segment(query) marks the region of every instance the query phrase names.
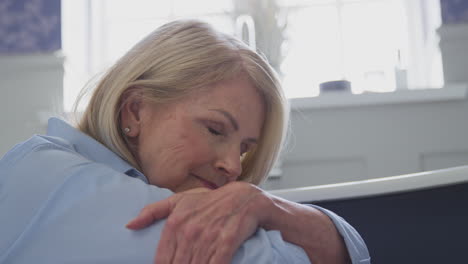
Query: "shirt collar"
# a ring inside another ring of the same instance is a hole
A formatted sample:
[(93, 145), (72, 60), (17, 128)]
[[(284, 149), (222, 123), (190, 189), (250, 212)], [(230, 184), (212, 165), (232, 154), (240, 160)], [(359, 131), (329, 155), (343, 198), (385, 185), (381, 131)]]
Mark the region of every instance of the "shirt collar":
[(64, 121), (57, 118), (50, 118), (48, 121), (47, 135), (62, 138), (69, 142), (73, 147), (75, 151), (90, 160), (107, 165), (112, 168), (129, 176), (141, 179), (146, 183), (148, 183), (147, 179), (143, 174), (106, 147), (91, 137), (73, 127)]

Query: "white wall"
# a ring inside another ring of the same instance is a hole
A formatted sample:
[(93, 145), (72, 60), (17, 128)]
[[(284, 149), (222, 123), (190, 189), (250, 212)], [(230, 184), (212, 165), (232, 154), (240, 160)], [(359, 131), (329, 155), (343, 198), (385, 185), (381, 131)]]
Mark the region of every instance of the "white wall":
[(390, 176), (468, 164), (468, 103), (465, 86), (448, 86), (443, 89), (406, 91), (389, 94), (369, 94), (356, 96), (339, 94), (293, 101), (292, 122), (292, 132), (291, 145), (283, 158), (282, 167), (282, 176), (271, 179), (263, 186), (268, 189), (276, 189), (325, 184)]
[(63, 106), (63, 61), (60, 54), (49, 54), (25, 55), (6, 55), (0, 56), (0, 124), (2, 124), (0, 135), (0, 158), (4, 154), (15, 144), (28, 138), (35, 133), (44, 133), (46, 129), (46, 123), (47, 117), (53, 113), (61, 113)]

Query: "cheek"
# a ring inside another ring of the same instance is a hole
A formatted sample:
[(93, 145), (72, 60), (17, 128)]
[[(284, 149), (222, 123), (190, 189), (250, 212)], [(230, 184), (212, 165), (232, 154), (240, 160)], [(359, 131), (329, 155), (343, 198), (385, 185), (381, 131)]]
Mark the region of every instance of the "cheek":
[(209, 166), (213, 158), (215, 152), (206, 135), (195, 134), (191, 133), (183, 133), (178, 136), (174, 137), (156, 140), (150, 144), (143, 145), (141, 152), (143, 173), (147, 176), (150, 183), (157, 186), (171, 189), (187, 180), (187, 173), (200, 167)]
[(188, 132), (183, 133), (177, 138), (176, 143), (172, 146), (174, 147), (171, 151), (172, 156), (176, 159), (178, 164), (174, 164), (178, 167), (182, 166), (189, 170), (196, 166), (203, 165), (200, 163), (206, 163), (211, 157), (213, 152), (208, 137), (200, 131), (195, 130), (192, 128), (184, 128)]
[(193, 169), (194, 166), (199, 166), (203, 164), (208, 162), (212, 158), (213, 154), (213, 142), (210, 141), (210, 136), (202, 129), (196, 124), (187, 121), (181, 130), (181, 131), (185, 131), (177, 138), (177, 141), (181, 147), (178, 150), (178, 154), (177, 156), (181, 158), (180, 163), (187, 167), (187, 169)]
[(158, 166), (159, 162), (156, 162), (162, 157), (158, 154), (161, 154), (159, 146), (156, 144), (150, 144), (153, 142), (141, 142), (141, 143), (138, 149), (138, 159), (139, 157), (140, 164), (142, 171), (148, 178), (153, 177), (158, 174), (158, 170), (159, 170)]
[[(166, 188), (171, 187), (173, 182), (178, 180), (184, 174), (181, 161), (184, 160), (184, 146), (180, 144), (175, 145), (163, 144), (157, 146), (148, 144), (148, 145), (143, 146), (140, 152), (142, 164), (141, 164), (143, 172), (148, 179), (150, 184)], [(171, 143), (166, 141), (165, 143)]]
[(190, 141), (190, 146), (188, 147), (187, 154), (187, 158), (193, 162), (192, 166), (199, 166), (204, 165), (208, 163), (212, 160), (214, 155), (214, 151), (213, 148), (208, 140), (204, 138), (192, 138)]

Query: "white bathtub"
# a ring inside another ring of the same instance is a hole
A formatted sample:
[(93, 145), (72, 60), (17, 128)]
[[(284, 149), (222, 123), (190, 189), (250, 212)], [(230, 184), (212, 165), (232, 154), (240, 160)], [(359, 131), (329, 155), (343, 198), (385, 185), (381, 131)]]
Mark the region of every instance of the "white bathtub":
[(468, 166), (462, 166), (450, 168), (418, 173), (387, 177), (375, 179), (314, 186), (298, 188), (274, 190), (268, 191), (277, 196), (296, 202), (307, 202), (324, 201), (348, 199), (390, 194), (434, 188), (450, 185), (468, 182)]
[(372, 263), (387, 264), (422, 263), (426, 264), (453, 263), (468, 263), (468, 194), (468, 166), (464, 166), (446, 169), (370, 180), (272, 191), (271, 193), (296, 202), (313, 203), (333, 211), (348, 221), (351, 225), (357, 229), (366, 242), (371, 256)]

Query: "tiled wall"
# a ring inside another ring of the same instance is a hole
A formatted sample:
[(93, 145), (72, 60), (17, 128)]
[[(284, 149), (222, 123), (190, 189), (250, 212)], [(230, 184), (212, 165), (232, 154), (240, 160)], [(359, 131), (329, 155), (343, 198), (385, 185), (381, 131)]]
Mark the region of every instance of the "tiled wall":
[(39, 53), (55, 51), (61, 49), (61, 8), (60, 0), (0, 0), (0, 54), (14, 54)]
[(441, 4), (442, 20), (444, 24), (457, 24), (468, 23), (468, 1), (464, 0), (441, 0)]

